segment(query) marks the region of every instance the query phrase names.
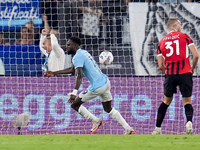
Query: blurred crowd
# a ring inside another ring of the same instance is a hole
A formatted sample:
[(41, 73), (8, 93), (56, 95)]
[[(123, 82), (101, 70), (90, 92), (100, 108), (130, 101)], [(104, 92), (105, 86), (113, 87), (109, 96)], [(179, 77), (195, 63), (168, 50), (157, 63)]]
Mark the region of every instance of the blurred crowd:
[[(43, 23), (42, 27), (35, 27), (33, 17), (24, 25), (26, 26), (21, 27), (21, 31), (0, 31), (0, 44), (10, 45), (11, 44), (39, 44), (40, 35), (42, 30), (46, 26), (57, 31), (57, 34), (60, 39), (60, 44), (64, 46), (68, 38), (73, 35), (76, 35), (83, 39), (85, 44), (89, 44), (93, 43), (93, 45), (100, 43), (105, 43), (105, 41), (110, 44), (110, 37), (103, 32), (106, 29), (112, 31), (109, 26), (106, 27), (105, 25), (112, 25), (112, 20), (109, 19), (110, 16), (120, 14), (127, 13), (127, 7), (129, 2), (159, 2), (170, 3), (193, 2), (200, 2), (197, 0), (41, 0), (41, 10)], [(90, 23), (86, 22), (90, 19)]]

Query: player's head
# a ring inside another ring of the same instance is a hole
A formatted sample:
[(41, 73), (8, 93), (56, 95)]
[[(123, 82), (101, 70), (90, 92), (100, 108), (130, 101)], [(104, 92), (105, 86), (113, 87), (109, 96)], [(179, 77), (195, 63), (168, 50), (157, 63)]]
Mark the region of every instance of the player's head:
[(169, 31), (176, 31), (181, 32), (182, 28), (181, 23), (178, 19), (179, 18), (169, 18), (167, 22), (167, 27)]
[(51, 42), (50, 34), (47, 34), (45, 40), (44, 40), (42, 48), (46, 50), (48, 54), (49, 53), (52, 51), (52, 47)]
[(76, 36), (71, 36), (73, 37), (70, 37), (67, 43), (66, 49), (67, 49), (68, 54), (75, 54), (78, 49), (80, 48), (81, 42), (80, 38)]

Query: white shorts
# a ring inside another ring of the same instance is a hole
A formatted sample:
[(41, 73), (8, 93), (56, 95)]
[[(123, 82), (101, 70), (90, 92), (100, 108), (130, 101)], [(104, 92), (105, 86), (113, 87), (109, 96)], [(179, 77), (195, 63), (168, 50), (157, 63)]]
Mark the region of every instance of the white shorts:
[(99, 88), (94, 91), (90, 91), (86, 90), (81, 92), (79, 95), (79, 98), (80, 96), (82, 102), (87, 102), (97, 97), (98, 95), (100, 98), (101, 102), (105, 102), (110, 101), (112, 100), (112, 96), (110, 90), (110, 83), (109, 79), (107, 79), (107, 83), (102, 87)]

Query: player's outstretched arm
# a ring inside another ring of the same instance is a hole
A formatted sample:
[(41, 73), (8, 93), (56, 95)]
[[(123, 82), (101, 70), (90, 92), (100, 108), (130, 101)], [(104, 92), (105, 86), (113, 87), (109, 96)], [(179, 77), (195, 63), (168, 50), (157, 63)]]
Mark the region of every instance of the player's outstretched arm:
[(64, 55), (65, 55), (64, 52), (64, 51), (60, 46), (58, 43), (58, 40), (55, 35), (53, 31), (49, 32), (52, 34), (50, 34), (51, 40), (52, 50), (54, 51), (58, 58), (59, 56), (59, 58)]
[(75, 71), (73, 64), (71, 67), (61, 70), (52, 72), (53, 71), (48, 71), (44, 72), (44, 76), (51, 77), (56, 76), (54, 75), (64, 74), (68, 74), (76, 72)]
[(76, 79), (76, 81), (75, 88), (73, 88), (78, 90), (82, 82), (83, 75), (82, 71), (82, 67), (77, 67), (75, 71)]
[(44, 76), (51, 77), (56, 76), (53, 74), (55, 73), (51, 71), (47, 71), (43, 73)]
[(44, 28), (47, 32), (48, 34), (50, 32), (50, 28), (48, 23), (47, 16), (46, 15), (42, 15), (42, 19), (44, 23)]
[(194, 44), (193, 44), (189, 46), (190, 50), (191, 51), (193, 55), (193, 59), (192, 66), (191, 68), (193, 73), (194, 73), (194, 70), (197, 64), (199, 57), (198, 51), (197, 50)]
[(47, 58), (48, 54), (44, 48), (43, 47), (43, 43), (46, 37), (47, 33), (45, 29), (42, 29), (42, 33), (40, 39), (39, 46), (42, 53), (43, 53)]

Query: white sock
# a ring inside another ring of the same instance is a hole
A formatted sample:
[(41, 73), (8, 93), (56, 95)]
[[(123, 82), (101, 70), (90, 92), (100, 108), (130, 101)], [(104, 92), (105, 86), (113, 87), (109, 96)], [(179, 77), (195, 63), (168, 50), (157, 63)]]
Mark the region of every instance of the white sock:
[(127, 130), (131, 129), (131, 128), (125, 120), (118, 111), (113, 108), (112, 109), (109, 114), (110, 114), (111, 117), (117, 121), (119, 122), (117, 123), (119, 123)]
[(161, 127), (156, 127), (155, 130), (159, 131), (160, 133), (161, 131)]
[(98, 122), (99, 120), (99, 118), (98, 118), (88, 111), (85, 107), (81, 105), (78, 110), (78, 113), (87, 119), (89, 119), (93, 121), (94, 122)]

